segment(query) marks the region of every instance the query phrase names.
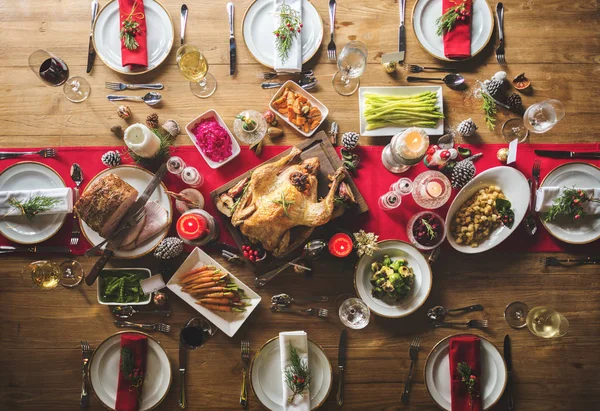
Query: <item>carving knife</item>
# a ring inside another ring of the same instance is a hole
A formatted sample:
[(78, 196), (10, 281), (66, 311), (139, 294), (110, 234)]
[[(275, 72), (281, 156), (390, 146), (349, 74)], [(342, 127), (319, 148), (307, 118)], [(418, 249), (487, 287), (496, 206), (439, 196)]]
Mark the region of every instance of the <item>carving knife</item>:
[(234, 5), (232, 2), (228, 2), (227, 7), (229, 23), (229, 32), (230, 36), (229, 40), (230, 46), (230, 74), (232, 77), (235, 73), (236, 67), (236, 45), (234, 35)]
[(382, 57), (382, 64), (393, 62), (401, 63), (405, 60), (406, 44), (405, 19), (405, 10), (406, 0), (399, 0), (400, 14), (400, 21), (398, 37), (398, 52), (384, 54)]
[(93, 44), (92, 40), (94, 23), (96, 19), (98, 10), (98, 0), (92, 0), (91, 4), (92, 14), (91, 23), (91, 27), (89, 39), (88, 54), (86, 73), (90, 73), (93, 65), (96, 54)]
[(535, 154), (542, 157), (546, 157), (560, 159), (600, 159), (600, 152), (578, 152), (558, 150), (534, 150)]
[(16, 246), (18, 247), (10, 246), (0, 246), (0, 254), (13, 253), (21, 252), (38, 253), (60, 253), (71, 254), (70, 248), (66, 246)]
[(347, 331), (344, 329), (340, 335), (338, 357), (339, 378), (338, 385), (338, 390), (336, 398), (337, 403), (338, 407), (343, 405), (344, 383), (344, 372), (346, 363), (347, 341)]
[(125, 226), (133, 227), (136, 223), (136, 218), (135, 214), (146, 205), (150, 197), (161, 182), (167, 172), (166, 164), (163, 164), (156, 173), (142, 194), (130, 208), (120, 222), (114, 232), (120, 232), (112, 238), (107, 244), (101, 256), (85, 279), (87, 285), (92, 285), (95, 281), (100, 272), (113, 255), (115, 251), (121, 244), (129, 230), (120, 230)]
[(180, 394), (179, 405), (181, 409), (186, 408), (186, 403), (185, 380), (185, 374), (187, 366), (187, 349), (184, 345), (180, 343), (179, 348), (179, 361), (180, 383)]
[(506, 388), (507, 402), (507, 410), (511, 411), (515, 410), (513, 397), (512, 394), (512, 363), (511, 344), (509, 335), (507, 334), (504, 339), (504, 358), (506, 363), (508, 376)]

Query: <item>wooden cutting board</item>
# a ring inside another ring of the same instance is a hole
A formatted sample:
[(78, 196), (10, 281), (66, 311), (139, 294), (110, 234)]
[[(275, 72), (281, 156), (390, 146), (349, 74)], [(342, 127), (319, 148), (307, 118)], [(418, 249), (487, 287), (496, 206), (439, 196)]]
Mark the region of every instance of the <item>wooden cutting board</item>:
[[(309, 158), (318, 157), (320, 161), (320, 169), (317, 175), (318, 183), (318, 198), (325, 197), (329, 190), (328, 185), (330, 182), (328, 178), (329, 174), (334, 174), (337, 169), (342, 166), (342, 162), (335, 149), (330, 142), (325, 132), (321, 131), (311, 138), (295, 146), (302, 151), (299, 162)], [(368, 211), (368, 207), (364, 199), (358, 190), (350, 175), (344, 180), (353, 192), (356, 202), (356, 206), (347, 210), (345, 214), (351, 213), (358, 215)], [(215, 205), (219, 196), (234, 186), (243, 179), (250, 176), (259, 165), (209, 193), (213, 202)], [(285, 261), (291, 259), (292, 251), (284, 257), (278, 259), (271, 256), (267, 259), (270, 261), (256, 265), (252, 263), (254, 271), (266, 272), (281, 265)], [(238, 228), (232, 226), (228, 217), (219, 213), (225, 224), (231, 233), (239, 249), (247, 242)], [(263, 164), (271, 163), (289, 154), (291, 148), (264, 162)], [(315, 235), (313, 232), (313, 239)]]

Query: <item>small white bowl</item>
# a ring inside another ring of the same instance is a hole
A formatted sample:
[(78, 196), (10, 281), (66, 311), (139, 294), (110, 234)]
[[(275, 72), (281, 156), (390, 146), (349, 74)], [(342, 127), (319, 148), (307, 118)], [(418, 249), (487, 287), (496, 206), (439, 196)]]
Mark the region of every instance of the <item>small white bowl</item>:
[[(305, 90), (295, 82), (291, 80), (289, 80), (284, 83), (271, 100), (269, 104), (270, 109), (285, 122), (305, 137), (310, 137), (318, 130), (328, 115), (329, 112), (326, 106), (317, 99), (311, 94)], [(288, 120), (287, 116), (280, 113), (273, 105), (274, 101), (280, 98), (286, 88), (289, 88), (297, 94), (304, 96), (313, 106), (318, 108), (321, 112), (322, 117), (321, 121), (317, 127), (307, 133), (306, 133)]]
[(151, 275), (151, 271), (146, 268), (106, 268), (102, 270), (102, 272), (97, 279), (97, 299), (99, 304), (104, 305), (114, 306), (121, 305), (146, 305), (150, 303), (151, 299), (151, 295), (147, 295), (147, 300), (145, 301), (125, 303), (109, 302), (105, 302), (101, 300), (102, 293), (101, 292), (104, 288), (104, 279), (102, 274), (106, 272), (113, 272), (117, 276), (119, 276), (119, 272), (128, 271), (126, 272), (137, 271), (142, 272), (146, 274), (148, 279)]
[[(230, 161), (239, 154), (241, 150), (239, 144), (225, 123), (216, 111), (211, 109), (202, 114), (194, 119), (186, 125), (186, 130), (190, 139), (211, 169), (217, 169)], [(232, 154), (226, 159), (220, 162), (216, 162), (207, 157), (197, 142), (194, 132), (192, 131), (196, 124), (209, 117), (214, 117), (222, 128), (223, 127), (227, 132), (232, 144)]]

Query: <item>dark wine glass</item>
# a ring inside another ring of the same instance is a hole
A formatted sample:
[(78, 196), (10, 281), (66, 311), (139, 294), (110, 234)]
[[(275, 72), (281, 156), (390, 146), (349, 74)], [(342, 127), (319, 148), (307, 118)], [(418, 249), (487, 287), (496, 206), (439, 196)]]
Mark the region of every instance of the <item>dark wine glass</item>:
[(196, 349), (202, 347), (209, 337), (210, 337), (216, 333), (216, 329), (209, 321), (202, 317), (192, 317), (180, 331), (180, 341), (181, 345), (188, 349)]
[(63, 85), (63, 92), (66, 98), (73, 102), (82, 102), (89, 96), (90, 90), (90, 85), (83, 77), (75, 76), (69, 78), (69, 69), (66, 63), (59, 57), (45, 50), (37, 50), (29, 56), (29, 65), (32, 70), (42, 81), (48, 85), (57, 87)]

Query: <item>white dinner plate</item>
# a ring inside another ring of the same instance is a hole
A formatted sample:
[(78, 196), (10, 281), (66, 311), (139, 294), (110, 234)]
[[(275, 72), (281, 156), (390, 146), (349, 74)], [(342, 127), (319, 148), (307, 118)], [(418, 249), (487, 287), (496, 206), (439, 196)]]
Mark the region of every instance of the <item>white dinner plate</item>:
[[(413, 8), (412, 21), (413, 29), (418, 41), (425, 50), (438, 59), (448, 61), (455, 61), (445, 57), (444, 51), (443, 38), (436, 34), (437, 29), (435, 21), (442, 15), (442, 0), (418, 0)], [(471, 27), (471, 57), (477, 55), (489, 42), (493, 32), (494, 26), (494, 21), (492, 12), (490, 7), (485, 0), (474, 0), (472, 16), (473, 20)]]
[[(26, 189), (31, 190), (41, 189), (60, 188), (66, 187), (64, 181), (56, 171), (45, 165), (35, 162), (21, 162), (9, 167), (0, 173), (0, 191), (14, 191)], [(32, 221), (27, 220), (24, 216), (10, 216), (0, 222), (0, 233), (9, 240), (22, 244), (37, 244), (50, 238), (60, 230), (66, 218), (66, 214), (50, 214), (48, 215), (39, 215)]]
[[(449, 209), (445, 223), (448, 241), (453, 248), (463, 253), (470, 254), (474, 254), (483, 252), (492, 249), (505, 240), (518, 228), (526, 213), (529, 205), (530, 197), (530, 191), (529, 184), (526, 177), (519, 171), (511, 167), (503, 166), (499, 166), (487, 170), (477, 175), (468, 183), (464, 186), (455, 198)], [(457, 244), (451, 232), (451, 224), (456, 213), (465, 202), (480, 189), (490, 186), (491, 185), (496, 185), (500, 187), (507, 200), (511, 202), (512, 208), (514, 212), (514, 223), (511, 229), (503, 225), (501, 225), (492, 232), (488, 238), (480, 242), (478, 246), (474, 248), (469, 245)]]
[[(275, 337), (264, 344), (256, 353), (252, 361), (250, 373), (251, 386), (256, 396), (263, 406), (272, 411), (284, 411), (283, 398), (282, 375), (280, 355), (279, 337)], [(322, 348), (308, 338), (308, 362), (311, 373), (310, 392), (311, 411), (318, 408), (326, 401), (332, 386), (332, 368), (330, 362)]]
[[(379, 94), (389, 96), (411, 96), (426, 92), (437, 92), (438, 100), (437, 104), (443, 114), (444, 113), (442, 87), (440, 86), (390, 86), (386, 87), (359, 87), (360, 134), (364, 136), (393, 136), (405, 130), (410, 127), (387, 127), (366, 131), (367, 123), (364, 114), (366, 107), (365, 94)], [(426, 128), (422, 129), (429, 135), (436, 136), (441, 136), (444, 132), (444, 119), (438, 119), (437, 127), (433, 128)]]
[[(275, 53), (274, 37), (273, 33), (275, 26), (273, 12), (273, 0), (255, 0), (246, 11), (242, 25), (244, 40), (250, 52), (258, 62), (270, 68), (273, 68)], [(323, 37), (323, 23), (321, 18), (314, 5), (309, 0), (304, 0), (302, 4), (302, 22), (303, 26), (301, 31), (302, 47), (302, 62), (305, 63), (316, 54), (321, 44)]]
[(147, 334), (135, 331), (118, 332), (104, 340), (95, 350), (90, 360), (89, 367), (89, 377), (92, 388), (97, 398), (103, 405), (111, 410), (115, 410), (120, 360), (120, 347), (121, 335), (127, 333), (142, 334), (148, 336), (148, 346), (146, 366), (146, 377), (142, 388), (139, 411), (151, 410), (160, 404), (165, 397), (170, 387), (172, 378), (171, 366), (167, 354), (161, 345), (152, 337)]
[[(572, 244), (585, 244), (596, 240), (600, 238), (600, 216), (594, 215), (584, 216), (578, 220), (574, 221), (570, 219), (559, 218), (552, 222), (544, 222), (544, 213), (540, 213), (541, 222), (551, 235), (560, 240)], [(568, 187), (595, 188), (600, 187), (600, 168), (594, 166), (586, 163), (578, 162), (574, 162), (561, 165), (557, 167), (548, 174), (541, 183), (541, 187), (564, 186)]]
[[(471, 335), (469, 334), (459, 334), (445, 338), (436, 344), (427, 357), (424, 373), (425, 385), (431, 397), (442, 409), (451, 411), (451, 395), (449, 353), (449, 339), (461, 335)], [(480, 350), (481, 372), (480, 380), (481, 386), (482, 405), (484, 410), (489, 409), (499, 401), (504, 391), (507, 381), (507, 369), (503, 357), (495, 346), (485, 338), (477, 335), (472, 335), (480, 338)]]
[[(196, 247), (189, 255), (169, 281), (166, 286), (176, 295), (187, 303), (218, 328), (230, 337), (235, 334), (261, 301), (261, 297), (257, 294), (249, 287), (234, 276), (227, 270), (202, 250)], [(185, 292), (181, 291), (182, 287), (178, 284), (179, 276), (201, 266), (213, 266), (220, 270), (222, 274), (228, 274), (241, 290), (243, 290), (248, 298), (246, 302), (250, 304), (246, 307), (246, 311), (240, 313), (216, 312), (196, 303), (197, 299)]]
[(148, 67), (131, 67), (122, 65), (121, 50), (119, 4), (117, 0), (112, 0), (99, 11), (92, 30), (94, 47), (99, 57), (108, 67), (117, 72), (131, 75), (147, 73), (160, 65), (167, 57), (171, 50), (174, 40), (174, 28), (171, 17), (162, 4), (155, 0), (144, 0), (144, 7), (147, 30)]
[[(167, 210), (168, 216), (168, 225), (162, 232), (156, 235), (135, 249), (129, 250), (116, 250), (113, 258), (130, 259), (134, 259), (145, 255), (153, 251), (156, 247), (166, 236), (169, 230), (173, 215), (171, 202), (165, 185), (161, 183), (150, 197), (148, 201), (154, 201), (160, 204)], [(97, 179), (109, 173), (115, 174), (138, 191), (138, 196), (140, 196), (153, 178), (154, 174), (147, 170), (137, 166), (124, 165), (104, 170), (97, 174), (88, 184), (86, 188), (91, 186)], [(100, 234), (91, 229), (82, 219), (81, 224), (82, 233), (90, 244), (94, 246), (102, 242), (105, 239)]]
[[(430, 293), (432, 286), (432, 273), (430, 265), (421, 253), (414, 246), (399, 240), (386, 240), (378, 243), (379, 249), (374, 252), (372, 256), (363, 255), (356, 265), (354, 281), (357, 295), (365, 302), (372, 312), (380, 316), (390, 318), (398, 318), (407, 316), (415, 311), (424, 304)], [(385, 255), (390, 256), (392, 260), (405, 259), (414, 272), (414, 284), (408, 295), (402, 300), (398, 302), (372, 297), (371, 292), (374, 286), (369, 282), (372, 274), (371, 264), (376, 261), (381, 261)]]

